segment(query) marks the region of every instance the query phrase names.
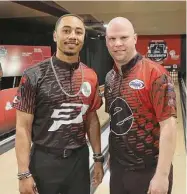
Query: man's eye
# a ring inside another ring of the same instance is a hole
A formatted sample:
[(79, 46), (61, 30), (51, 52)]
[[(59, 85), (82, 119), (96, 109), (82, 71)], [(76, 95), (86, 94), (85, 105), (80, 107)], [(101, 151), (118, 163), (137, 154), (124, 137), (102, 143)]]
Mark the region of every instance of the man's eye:
[(83, 33), (80, 31), (76, 32), (78, 35), (82, 35)]
[(63, 30), (64, 33), (70, 33), (70, 30), (64, 29), (66, 30)]

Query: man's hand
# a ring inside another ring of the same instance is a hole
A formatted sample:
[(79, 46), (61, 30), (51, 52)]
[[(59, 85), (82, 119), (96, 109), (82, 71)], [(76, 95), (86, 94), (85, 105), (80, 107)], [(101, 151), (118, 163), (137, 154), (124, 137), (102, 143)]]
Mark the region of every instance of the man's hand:
[(97, 187), (102, 181), (104, 174), (103, 168), (103, 164), (100, 162), (95, 162), (94, 167), (94, 172), (92, 181), (92, 185), (95, 187)]
[(150, 194), (167, 194), (169, 186), (169, 183), (168, 176), (164, 175), (159, 175), (155, 174), (150, 183), (149, 188), (147, 193)]
[(28, 177), (30, 178), (24, 179), (19, 181), (19, 190), (20, 194), (38, 194), (38, 192), (33, 178), (32, 177)]

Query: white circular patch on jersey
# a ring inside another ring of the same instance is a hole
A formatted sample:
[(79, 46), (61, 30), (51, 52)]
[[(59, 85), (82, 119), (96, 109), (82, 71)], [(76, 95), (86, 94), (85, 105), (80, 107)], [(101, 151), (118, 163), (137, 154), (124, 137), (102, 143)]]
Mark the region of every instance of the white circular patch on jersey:
[(89, 97), (91, 94), (91, 86), (89, 82), (83, 82), (81, 90), (83, 94), (85, 97)]
[(132, 89), (139, 90), (144, 88), (145, 86), (144, 82), (138, 79), (134, 79), (136, 80), (132, 80), (129, 84), (129, 85)]

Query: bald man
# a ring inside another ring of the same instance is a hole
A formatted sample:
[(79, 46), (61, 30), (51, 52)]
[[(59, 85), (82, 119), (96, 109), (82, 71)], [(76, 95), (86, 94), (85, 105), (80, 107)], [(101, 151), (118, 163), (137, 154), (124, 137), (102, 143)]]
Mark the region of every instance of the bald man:
[(110, 167), (111, 172), (110, 185), (110, 194), (170, 194), (172, 186), (172, 160), (175, 148), (176, 140), (176, 97), (173, 84), (171, 78), (166, 70), (160, 65), (150, 60), (143, 57), (136, 50), (137, 35), (135, 34), (133, 26), (130, 21), (125, 18), (117, 17), (110, 21), (106, 30), (106, 43), (109, 51), (114, 61), (113, 69), (106, 75), (105, 88), (106, 110), (111, 116), (111, 129), (109, 137)]
[[(26, 70), (23, 74), (17, 94), (15, 98), (13, 106), (17, 109), (16, 140), (15, 146), (18, 165), (19, 190), (21, 194), (33, 194), (38, 192), (40, 194), (90, 194), (89, 151), (86, 138), (87, 133), (93, 152), (94, 167), (93, 176), (93, 186), (97, 186), (101, 183), (103, 176), (103, 157), (101, 153), (100, 126), (96, 111), (102, 104), (102, 100), (99, 95), (97, 74), (94, 71), (79, 61), (79, 53), (83, 45), (85, 33), (85, 27), (82, 19), (78, 16), (70, 14), (62, 16), (57, 22), (54, 33), (54, 40), (57, 46), (57, 52), (54, 56)], [(31, 141), (33, 144), (31, 149)]]

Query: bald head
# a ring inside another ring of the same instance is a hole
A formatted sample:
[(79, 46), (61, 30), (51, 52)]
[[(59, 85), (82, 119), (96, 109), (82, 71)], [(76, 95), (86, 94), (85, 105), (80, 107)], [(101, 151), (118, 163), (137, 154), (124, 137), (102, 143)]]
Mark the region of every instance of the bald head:
[(137, 37), (134, 31), (133, 25), (132, 24), (128, 19), (121, 17), (117, 17), (113, 19), (109, 22), (109, 23), (106, 30), (106, 41), (107, 47), (116, 64), (119, 66), (120, 66), (129, 62), (132, 57), (134, 57), (136, 53), (136, 49), (135, 46), (137, 41)]
[(116, 32), (119, 28), (125, 30), (130, 35), (134, 34), (134, 28), (132, 24), (127, 18), (121, 17), (115, 17), (117, 18), (113, 18), (108, 24), (108, 25), (106, 29), (106, 34), (110, 33), (109, 32), (114, 30), (115, 28), (116, 30), (115, 29)]

